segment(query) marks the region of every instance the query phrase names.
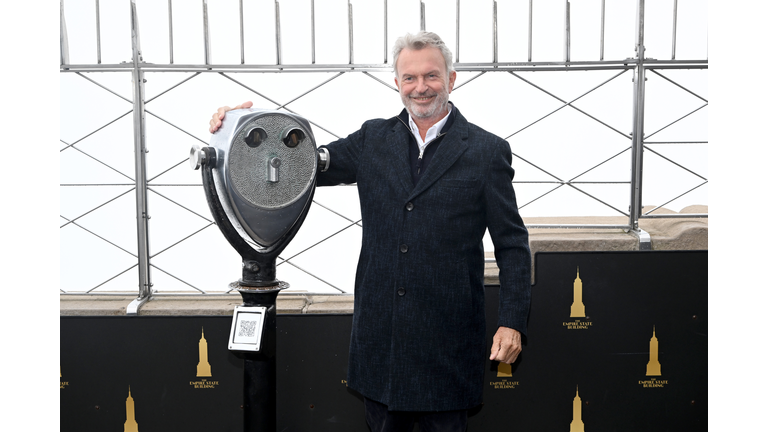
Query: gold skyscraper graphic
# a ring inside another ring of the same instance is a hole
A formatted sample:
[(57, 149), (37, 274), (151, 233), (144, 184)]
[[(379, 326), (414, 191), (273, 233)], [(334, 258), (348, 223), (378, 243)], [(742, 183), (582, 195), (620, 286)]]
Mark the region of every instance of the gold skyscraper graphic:
[(660, 364), (658, 360), (658, 340), (655, 335), (655, 325), (653, 331), (653, 335), (650, 340), (649, 361), (647, 365), (647, 369), (646, 376), (661, 376), (661, 368)]
[(138, 425), (135, 419), (134, 400), (131, 396), (130, 389), (129, 385), (129, 394), (126, 400), (126, 421), (124, 425), (124, 432), (138, 432)]
[(582, 403), (578, 393), (578, 385), (577, 388), (576, 395), (573, 401), (573, 419), (570, 425), (570, 432), (584, 432), (584, 424), (581, 418), (581, 411)]
[(197, 366), (197, 377), (211, 377), (211, 367), (208, 361), (208, 351), (207, 342), (204, 336), (204, 328), (201, 332), (202, 334), (201, 338), (199, 342), (199, 362)]
[(497, 370), (497, 377), (512, 377), (512, 374), (511, 365), (506, 363), (500, 362), (499, 362)]
[(573, 303), (571, 307), (571, 312), (570, 317), (585, 317), (585, 307), (582, 301), (582, 282), (579, 276), (579, 270), (577, 266), (577, 275), (573, 285), (574, 299)]

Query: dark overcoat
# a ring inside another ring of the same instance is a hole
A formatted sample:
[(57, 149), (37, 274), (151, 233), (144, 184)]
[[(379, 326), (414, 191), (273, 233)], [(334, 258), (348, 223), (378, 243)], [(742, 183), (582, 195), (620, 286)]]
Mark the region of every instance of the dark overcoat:
[(530, 301), (530, 254), (527, 231), (519, 215), (512, 183), (511, 150), (506, 141), (468, 122), (454, 106), (455, 116), (431, 161), (415, 186), (412, 180), (409, 157), (410, 130), (399, 117), (366, 121), (359, 131), (326, 146), (330, 155), (330, 168), (318, 177), (319, 186), (357, 183), (362, 214), (363, 235), (354, 291), (354, 312), (349, 361), (348, 386), (367, 397), (388, 405), (390, 410), (409, 411), (441, 411), (471, 408), (481, 403), (485, 362), (490, 350), (485, 344), (484, 267), (483, 237), (487, 227), (493, 241), (500, 279), (499, 325), (516, 329), (525, 334)]

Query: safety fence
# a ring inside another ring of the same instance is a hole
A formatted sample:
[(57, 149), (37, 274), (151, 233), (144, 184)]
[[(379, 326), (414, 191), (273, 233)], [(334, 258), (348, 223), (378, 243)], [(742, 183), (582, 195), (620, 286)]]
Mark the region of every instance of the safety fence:
[[(707, 213), (676, 213), (665, 210), (706, 203), (707, 98), (706, 3), (678, 0), (647, 2), (546, 0), (449, 2), (427, 1), (204, 0), (189, 2), (69, 0), (61, 2), (61, 294), (138, 294), (139, 299), (166, 293), (176, 295), (228, 292), (228, 283), (238, 277), (240, 260), (215, 227), (206, 204), (198, 172), (190, 170), (186, 159), (191, 145), (208, 144), (207, 121), (218, 106), (253, 100), (256, 107), (292, 112), (309, 119), (319, 145), (347, 135), (369, 118), (390, 117), (402, 109), (394, 84), (389, 49), (397, 36), (422, 29), (438, 32), (453, 51), (458, 80), (450, 98), (470, 121), (508, 140), (513, 151), (517, 197), (522, 216), (619, 216), (626, 222), (600, 225), (538, 224), (528, 228), (620, 228), (647, 239), (638, 222), (644, 218), (707, 217)], [(279, 276), (297, 290), (321, 293), (351, 293), (362, 229), (356, 187), (319, 188), (305, 225), (277, 262)]]

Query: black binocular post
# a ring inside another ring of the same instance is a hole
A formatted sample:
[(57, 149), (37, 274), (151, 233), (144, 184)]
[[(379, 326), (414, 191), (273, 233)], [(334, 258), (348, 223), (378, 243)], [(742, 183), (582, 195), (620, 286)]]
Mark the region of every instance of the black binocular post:
[(257, 289), (240, 288), (239, 291), (243, 298), (245, 306), (261, 306), (266, 307), (262, 344), (260, 352), (244, 352), (244, 386), (243, 391), (244, 431), (276, 431), (277, 426), (276, 420), (276, 298), (281, 288), (271, 289), (255, 288)]
[[(266, 308), (260, 351), (242, 351), (244, 358), (244, 431), (272, 432), (276, 430), (276, 299), (280, 291), (290, 285), (276, 279), (276, 258), (293, 238), (306, 217), (308, 207), (302, 213), (294, 225), (278, 242), (267, 248), (256, 250), (244, 240), (231, 223), (221, 203), (215, 186), (212, 169), (216, 166), (216, 151), (210, 146), (197, 150), (203, 154), (192, 155), (200, 160), (203, 184), (211, 212), (224, 236), (242, 257), (242, 278), (232, 286), (236, 286), (244, 301), (243, 306), (257, 306)], [(314, 193), (313, 183), (309, 203)]]

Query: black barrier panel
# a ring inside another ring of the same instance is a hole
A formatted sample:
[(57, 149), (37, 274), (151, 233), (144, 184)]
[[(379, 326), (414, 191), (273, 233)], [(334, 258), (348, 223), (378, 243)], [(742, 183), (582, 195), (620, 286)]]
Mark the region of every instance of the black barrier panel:
[[(242, 360), (226, 349), (232, 317), (61, 317), (60, 344), (61, 387), (60, 392), (60, 423), (62, 431), (211, 431), (242, 431), (242, 393), (243, 383)], [(132, 406), (138, 429), (130, 429), (126, 415)]]
[[(534, 286), (528, 338), (520, 360), (511, 368), (488, 361), (483, 405), (470, 413), (469, 431), (577, 431), (582, 424), (585, 431), (699, 431), (707, 428), (707, 252), (619, 252), (615, 253), (541, 253), (536, 256), (537, 282)], [(242, 356), (226, 350), (232, 317), (61, 317), (61, 431), (242, 431)], [(278, 315), (277, 387), (278, 431), (366, 431), (362, 399), (345, 386), (352, 315), (306, 315)], [(498, 302), (498, 287), (486, 287), (489, 350), (495, 330)]]
[(353, 315), (277, 315), (278, 335), (278, 412), (277, 423), (280, 432), (320, 431), (367, 431), (362, 398), (346, 386), (348, 355)]
[[(510, 369), (498, 374), (498, 363), (489, 367), (483, 407), (469, 423), (473, 430), (569, 431), (575, 416), (579, 416), (586, 431), (698, 431), (707, 430), (707, 252), (653, 252), (540, 253), (536, 255), (536, 283), (533, 287), (528, 339), (520, 360)], [(497, 290), (487, 289), (487, 316), (489, 324), (496, 321)], [(579, 290), (582, 304), (574, 304)], [(492, 334), (490, 328), (487, 342), (490, 347)], [(501, 376), (510, 371), (511, 377)]]

